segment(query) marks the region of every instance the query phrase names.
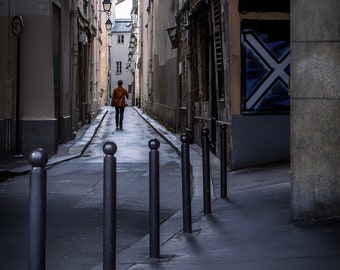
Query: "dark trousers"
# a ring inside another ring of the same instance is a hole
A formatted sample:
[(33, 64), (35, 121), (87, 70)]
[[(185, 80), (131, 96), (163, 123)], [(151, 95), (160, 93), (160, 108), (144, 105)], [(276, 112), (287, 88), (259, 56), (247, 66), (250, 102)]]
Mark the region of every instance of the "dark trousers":
[(115, 116), (116, 126), (122, 128), (123, 126), (124, 111), (125, 107), (117, 107), (116, 105), (115, 109), (116, 113)]

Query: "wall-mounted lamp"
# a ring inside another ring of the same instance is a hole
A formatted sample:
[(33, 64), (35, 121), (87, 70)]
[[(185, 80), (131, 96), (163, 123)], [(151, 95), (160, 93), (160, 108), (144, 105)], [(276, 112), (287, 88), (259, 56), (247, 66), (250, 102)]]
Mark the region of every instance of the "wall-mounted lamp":
[(105, 0), (102, 2), (103, 8), (103, 10), (108, 13), (109, 12), (111, 11), (111, 4), (112, 6), (111, 0)]
[(178, 47), (177, 34), (177, 27), (175, 26), (167, 29), (168, 35), (172, 46), (172, 50), (173, 49)]
[(136, 48), (137, 44), (136, 43), (137, 39), (134, 33), (131, 33), (130, 38), (129, 50), (130, 52), (134, 52)]
[(109, 31), (112, 29), (112, 25), (113, 25), (109, 17), (105, 23), (106, 30)]
[(111, 14), (111, 8), (112, 4), (111, 0), (103, 0), (102, 4), (103, 8), (103, 10), (98, 10), (101, 12), (105, 12), (107, 15), (107, 21), (105, 23), (106, 30), (109, 31), (112, 29), (112, 23), (109, 17)]
[(133, 43), (133, 45), (136, 41), (136, 37), (134, 33), (131, 33), (130, 39), (130, 43)]
[(130, 46), (128, 47), (129, 53), (133, 53), (135, 49), (130, 43)]

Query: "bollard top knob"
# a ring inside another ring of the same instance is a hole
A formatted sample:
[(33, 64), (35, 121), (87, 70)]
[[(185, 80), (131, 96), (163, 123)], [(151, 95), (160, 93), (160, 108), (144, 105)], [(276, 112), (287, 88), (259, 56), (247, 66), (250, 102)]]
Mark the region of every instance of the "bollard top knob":
[(44, 167), (47, 163), (48, 159), (48, 155), (47, 154), (42, 148), (40, 148), (33, 150), (29, 155), (29, 163), (30, 163), (32, 167)]
[(209, 135), (209, 129), (205, 127), (206, 128), (203, 128), (202, 132), (202, 136), (204, 136), (204, 137)]
[(181, 142), (184, 143), (189, 143), (190, 140), (188, 135), (185, 133), (183, 133), (180, 138)]
[(156, 150), (160, 147), (160, 143), (158, 139), (151, 139), (148, 144), (149, 148), (152, 150)]
[(117, 146), (114, 142), (110, 141), (109, 141), (105, 143), (104, 142), (103, 148), (102, 146), (103, 152), (107, 155), (113, 155), (115, 154), (117, 150)]

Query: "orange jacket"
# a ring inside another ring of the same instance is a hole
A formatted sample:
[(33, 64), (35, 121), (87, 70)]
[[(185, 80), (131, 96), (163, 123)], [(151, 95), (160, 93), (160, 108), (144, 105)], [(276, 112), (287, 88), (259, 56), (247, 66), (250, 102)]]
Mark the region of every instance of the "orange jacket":
[(118, 86), (118, 87), (114, 89), (111, 102), (111, 106), (114, 107), (125, 107), (125, 97), (128, 98), (129, 96), (129, 95), (126, 89), (121, 86)]

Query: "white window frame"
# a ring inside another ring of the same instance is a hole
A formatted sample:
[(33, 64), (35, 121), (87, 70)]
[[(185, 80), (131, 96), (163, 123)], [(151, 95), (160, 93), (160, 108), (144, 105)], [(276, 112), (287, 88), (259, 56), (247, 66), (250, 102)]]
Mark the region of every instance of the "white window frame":
[(117, 44), (124, 44), (124, 35), (120, 34), (118, 35), (117, 36)]
[(116, 74), (122, 74), (122, 62), (120, 61), (116, 61), (116, 67), (115, 71), (116, 69)]

